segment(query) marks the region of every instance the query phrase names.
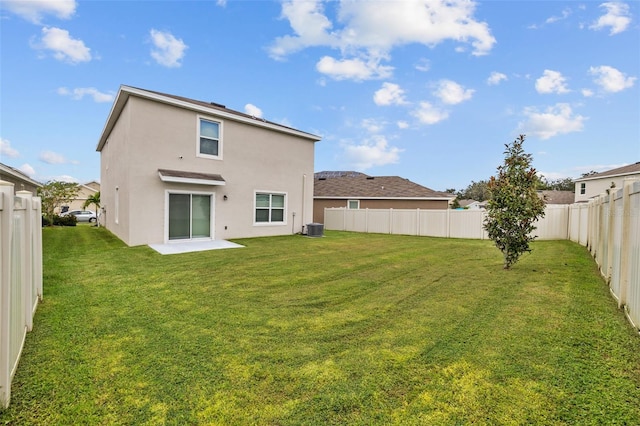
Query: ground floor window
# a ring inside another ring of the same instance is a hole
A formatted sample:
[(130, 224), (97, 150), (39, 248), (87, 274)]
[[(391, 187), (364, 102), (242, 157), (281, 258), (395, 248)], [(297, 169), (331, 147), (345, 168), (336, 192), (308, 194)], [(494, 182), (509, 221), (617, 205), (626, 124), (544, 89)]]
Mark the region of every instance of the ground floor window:
[(360, 203), (360, 201), (358, 200), (348, 200), (348, 209), (359, 209)]
[(173, 240), (203, 238), (211, 238), (211, 203), (212, 199), (210, 194), (169, 193), (168, 207), (168, 236), (169, 240)]
[(285, 221), (285, 215), (286, 195), (282, 193), (275, 193), (257, 192), (255, 195), (255, 223), (276, 223), (283, 224)]

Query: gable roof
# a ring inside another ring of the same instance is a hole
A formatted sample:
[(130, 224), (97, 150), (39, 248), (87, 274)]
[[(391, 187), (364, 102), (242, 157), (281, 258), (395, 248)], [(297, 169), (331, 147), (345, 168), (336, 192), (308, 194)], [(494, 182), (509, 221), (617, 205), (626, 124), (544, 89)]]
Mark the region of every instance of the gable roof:
[(397, 176), (371, 176), (357, 172), (334, 172), (322, 171), (314, 174), (314, 198), (392, 199), (397, 198), (405, 199), (438, 200), (453, 200), (455, 195), (443, 192), (435, 191), (404, 178)]
[(542, 190), (538, 193), (546, 204), (573, 204), (575, 197), (575, 193), (572, 191), (548, 190)]
[(122, 85), (119, 90), (104, 127), (97, 145), (96, 151), (101, 151), (130, 96), (134, 96), (173, 106), (211, 115), (220, 118), (241, 122), (250, 125), (272, 130), (296, 136), (315, 142), (319, 141), (320, 137), (309, 133), (259, 118), (237, 111), (227, 108), (223, 105), (212, 102), (206, 102), (169, 94)]
[(607, 177), (615, 177), (640, 174), (640, 161), (635, 163), (631, 164), (621, 167), (598, 173), (580, 178), (573, 181), (576, 182), (591, 180)]
[(21, 181), (32, 185), (38, 188), (43, 186), (41, 183), (34, 180), (24, 173), (15, 168), (2, 163), (0, 163), (0, 180), (2, 180), (3, 176), (7, 176)]

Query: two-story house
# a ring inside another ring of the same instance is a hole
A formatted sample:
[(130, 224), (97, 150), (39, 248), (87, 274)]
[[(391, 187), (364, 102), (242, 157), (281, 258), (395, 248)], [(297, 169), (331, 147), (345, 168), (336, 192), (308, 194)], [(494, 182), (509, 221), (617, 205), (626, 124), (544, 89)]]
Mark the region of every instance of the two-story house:
[(222, 105), (121, 85), (97, 145), (101, 158), (101, 193), (102, 223), (129, 246), (291, 234), (303, 231), (305, 225), (312, 221), (313, 193), (314, 143), (320, 140), (318, 136), (226, 108)]
[(590, 175), (574, 180), (575, 186), (575, 202), (587, 202), (592, 198), (604, 193), (608, 190), (614, 188), (622, 188), (624, 183), (624, 179), (633, 178), (640, 178), (640, 161), (629, 165)]

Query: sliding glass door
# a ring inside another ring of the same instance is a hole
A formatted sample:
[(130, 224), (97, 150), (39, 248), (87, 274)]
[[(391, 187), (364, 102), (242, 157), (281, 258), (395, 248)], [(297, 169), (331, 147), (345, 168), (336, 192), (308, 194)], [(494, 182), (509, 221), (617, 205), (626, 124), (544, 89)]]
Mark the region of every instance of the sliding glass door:
[(169, 240), (193, 239), (202, 238), (211, 238), (211, 195), (207, 194), (197, 194), (169, 193), (168, 208), (169, 213), (168, 222), (168, 236)]

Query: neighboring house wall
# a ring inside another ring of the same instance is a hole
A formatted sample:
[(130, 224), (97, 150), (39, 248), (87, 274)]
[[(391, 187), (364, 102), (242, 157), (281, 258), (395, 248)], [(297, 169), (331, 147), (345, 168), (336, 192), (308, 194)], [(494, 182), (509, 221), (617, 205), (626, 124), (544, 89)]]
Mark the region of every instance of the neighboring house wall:
[[(88, 198), (99, 192), (100, 188), (98, 182), (90, 182), (88, 183), (79, 185), (79, 190), (76, 198), (67, 204), (56, 210), (57, 213), (59, 209), (60, 210), (64, 210), (65, 206), (67, 211), (78, 210), (84, 210), (84, 204)], [(85, 209), (95, 211), (97, 207), (93, 204), (92, 204)]]
[(586, 202), (604, 193), (613, 188), (621, 189), (624, 185), (624, 180), (628, 178), (640, 178), (640, 162), (632, 164), (575, 180), (575, 202)]
[[(227, 116), (220, 117), (215, 110), (203, 112), (201, 108), (191, 109), (141, 97), (131, 94), (101, 150), (101, 204), (103, 208), (103, 221), (107, 228), (129, 245), (154, 244), (168, 242), (168, 193), (202, 194), (211, 196), (212, 239), (221, 239), (279, 235), (301, 232), (303, 226), (312, 220), (314, 143), (318, 138), (311, 135), (300, 137), (283, 127), (281, 131), (263, 127), (259, 118), (256, 125), (239, 122)], [(255, 191), (286, 194), (285, 217), (282, 223), (255, 223)], [(221, 123), (221, 159), (205, 158), (197, 155), (199, 118), (207, 118)], [(165, 182), (160, 179), (158, 169), (163, 169), (221, 175), (225, 185)]]
[(27, 191), (31, 192), (34, 196), (37, 195), (37, 189), (42, 186), (42, 184), (30, 178), (26, 175), (10, 166), (0, 163), (0, 180), (13, 183), (16, 192), (19, 191)]
[(320, 223), (324, 223), (324, 208), (333, 208), (348, 207), (347, 203), (351, 200), (359, 200), (359, 209), (387, 209), (391, 208), (396, 209), (432, 209), (436, 210), (448, 208), (449, 204), (448, 200), (421, 200), (393, 199), (377, 199), (373, 200), (353, 198), (345, 199), (314, 199), (313, 216), (314, 222)]

